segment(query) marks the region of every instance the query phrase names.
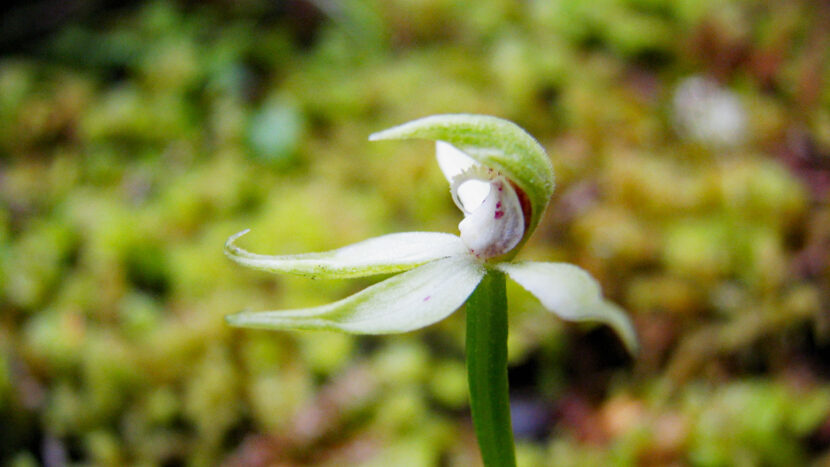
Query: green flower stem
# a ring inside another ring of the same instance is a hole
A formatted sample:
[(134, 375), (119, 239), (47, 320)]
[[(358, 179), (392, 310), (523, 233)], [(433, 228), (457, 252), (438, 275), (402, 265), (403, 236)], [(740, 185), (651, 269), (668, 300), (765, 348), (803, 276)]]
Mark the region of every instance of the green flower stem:
[(508, 333), (507, 304), (505, 289), (505, 274), (497, 270), (490, 270), (467, 301), (466, 310), (467, 315), (466, 352), (470, 400), (473, 422), (484, 465), (490, 467), (508, 467), (515, 466), (514, 444), (510, 416), (507, 365), (507, 337)]

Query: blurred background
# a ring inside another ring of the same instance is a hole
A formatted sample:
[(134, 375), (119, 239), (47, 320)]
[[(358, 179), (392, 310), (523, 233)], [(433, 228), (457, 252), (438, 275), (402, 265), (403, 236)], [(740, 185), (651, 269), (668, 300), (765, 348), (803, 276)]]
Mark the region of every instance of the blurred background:
[(323, 304), (356, 292), (374, 280), (312, 280), (249, 271), (223, 258), (222, 245), (230, 234), (251, 227), (241, 246), (265, 254), (321, 251), (385, 233), (419, 230), (456, 232), (460, 218), (427, 142), (368, 143), (368, 134), (428, 114), (451, 112), (486, 113), (513, 120), (541, 140), (557, 169), (557, 189), (545, 219), (519, 258), (577, 263), (599, 279), (607, 296), (628, 310), (639, 332), (643, 352), (631, 360), (608, 328), (563, 324), (514, 283), (509, 285), (511, 396), (519, 461), (522, 466), (782, 466), (830, 464), (830, 205), (830, 4), (822, 1), (492, 0), (471, 3), (454, 0), (35, 1), (5, 5), (0, 16), (0, 465), (283, 465), (470, 466), (479, 462), (467, 405), (463, 311), (421, 331), (398, 336), (360, 337), (321, 332), (269, 332), (229, 328), (222, 317), (246, 308), (262, 310)]

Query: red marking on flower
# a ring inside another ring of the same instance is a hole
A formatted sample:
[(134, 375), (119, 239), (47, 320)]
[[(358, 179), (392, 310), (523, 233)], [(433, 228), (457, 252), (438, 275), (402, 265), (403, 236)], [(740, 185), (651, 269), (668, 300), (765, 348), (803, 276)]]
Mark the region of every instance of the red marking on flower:
[(425, 302), (429, 300), (430, 300), (431, 296), (427, 296), (422, 300)]
[(495, 213), (494, 217), (495, 219), (499, 219), (504, 216), (504, 211), (498, 211), (498, 209)]
[(519, 200), (522, 210), (524, 221), (525, 232), (527, 232), (527, 229), (530, 223), (532, 213), (532, 209), (530, 201), (526, 193), (519, 187), (515, 183), (508, 181), (514, 189)]
[(500, 209), (502, 204), (501, 202), (497, 202), (496, 207), (498, 209)]

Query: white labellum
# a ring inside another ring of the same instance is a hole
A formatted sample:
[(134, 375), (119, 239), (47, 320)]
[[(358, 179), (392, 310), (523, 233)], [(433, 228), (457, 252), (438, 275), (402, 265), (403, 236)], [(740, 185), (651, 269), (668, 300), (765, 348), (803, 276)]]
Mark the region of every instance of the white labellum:
[(493, 170), (478, 166), (474, 166), (453, 179), (451, 189), (453, 199), (458, 207), (465, 213), (465, 217), (459, 224), (460, 238), (478, 259), (487, 259), (505, 254), (518, 245), (524, 235), (524, 218), (519, 198), (508, 180)]

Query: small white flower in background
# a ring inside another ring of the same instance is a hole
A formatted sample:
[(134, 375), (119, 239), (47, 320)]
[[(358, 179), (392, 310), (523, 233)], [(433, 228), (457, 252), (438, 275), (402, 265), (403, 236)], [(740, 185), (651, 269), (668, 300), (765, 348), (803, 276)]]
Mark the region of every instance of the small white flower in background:
[(746, 135), (746, 117), (745, 110), (737, 96), (733, 93), (723, 88), (714, 80), (700, 76), (692, 76), (681, 81), (676, 88), (673, 99), (673, 110), (675, 122), (680, 133), (691, 140), (715, 146), (728, 147), (739, 145), (745, 141)]
[(327, 252), (277, 256), (253, 254), (234, 244), (247, 230), (231, 236), (225, 246), (226, 255), (239, 264), (264, 271), (330, 278), (346, 278), (402, 272), (337, 302), (313, 308), (259, 312), (244, 312), (227, 317), (231, 325), (272, 329), (328, 329), (360, 334), (401, 333), (421, 328), (442, 320), (464, 304), (490, 268), (502, 271), (538, 298), (545, 308), (566, 320), (602, 322), (609, 325), (618, 333), (629, 350), (635, 353), (637, 346), (636, 335), (627, 317), (618, 306), (603, 299), (598, 283), (584, 270), (567, 263), (509, 262), (537, 225), (553, 191), (554, 185), (552, 166), (543, 149), (533, 138), (515, 124), (495, 117), (461, 114), (426, 117), (371, 135), (370, 141), (417, 138), (435, 140), (439, 165), (450, 184), (452, 198), (465, 215), (459, 226), (460, 236), (434, 232), (415, 232), (388, 234)]

